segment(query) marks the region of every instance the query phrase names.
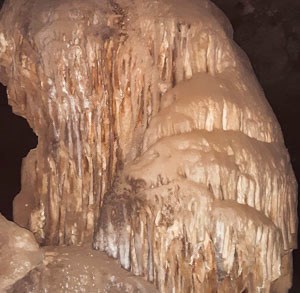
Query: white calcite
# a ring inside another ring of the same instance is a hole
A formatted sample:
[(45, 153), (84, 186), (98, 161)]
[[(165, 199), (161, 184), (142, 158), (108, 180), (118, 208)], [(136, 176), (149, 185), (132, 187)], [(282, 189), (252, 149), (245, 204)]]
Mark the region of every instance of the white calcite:
[(15, 202), (15, 221), (32, 231), (39, 242), (46, 245), (81, 245), (87, 243), (119, 260), (123, 267), (153, 283), (162, 292), (266, 292), (287, 291), (291, 284), (291, 254), (296, 245), (297, 217), (296, 182), (279, 125), (256, 79), (246, 56), (232, 40), (232, 28), (222, 13), (207, 0), (172, 1), (168, 0), (54, 1), (6, 0), (0, 15), (0, 79), (8, 88), (9, 101), (15, 112), (25, 117), (39, 137), (38, 147), (25, 159), (23, 166), (22, 190)]

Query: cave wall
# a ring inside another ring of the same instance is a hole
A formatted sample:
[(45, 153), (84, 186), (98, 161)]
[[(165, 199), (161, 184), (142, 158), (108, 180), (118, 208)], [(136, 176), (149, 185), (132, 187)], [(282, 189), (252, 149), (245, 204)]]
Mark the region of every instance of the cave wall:
[(151, 281), (163, 292), (171, 290), (205, 292), (211, 291), (271, 289), (278, 279), (287, 290), (291, 282), (291, 251), (296, 245), (297, 224), (296, 207), (296, 182), (279, 125), (254, 75), (248, 58), (232, 40), (232, 27), (222, 13), (208, 1), (188, 1), (183, 5), (178, 1), (84, 1), (19, 1), (5, 1), (0, 17), (0, 81), (7, 85), (9, 101), (15, 113), (25, 117), (39, 138), (37, 149), (32, 150), (24, 162), (22, 173), (22, 190), (15, 201), (15, 221), (33, 232), (37, 240), (44, 245), (77, 245), (88, 243), (118, 259), (123, 267)]

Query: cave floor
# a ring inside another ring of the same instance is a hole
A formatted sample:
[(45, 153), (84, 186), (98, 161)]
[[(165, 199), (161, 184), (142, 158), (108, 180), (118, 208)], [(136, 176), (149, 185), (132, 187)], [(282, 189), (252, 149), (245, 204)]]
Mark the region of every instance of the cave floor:
[(89, 247), (67, 246), (63, 247), (43, 247), (44, 259), (43, 264), (33, 270), (15, 284), (8, 292), (12, 293), (33, 292), (54, 292), (58, 293), (63, 292), (67, 293), (80, 292), (148, 292), (157, 292), (153, 285), (141, 278), (137, 277), (121, 268), (117, 262), (104, 253), (93, 250)]

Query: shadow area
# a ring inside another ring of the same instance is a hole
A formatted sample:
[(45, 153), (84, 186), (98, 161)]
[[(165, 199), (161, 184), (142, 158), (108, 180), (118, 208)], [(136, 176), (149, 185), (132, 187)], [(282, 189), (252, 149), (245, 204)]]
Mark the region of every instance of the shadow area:
[(8, 101), (5, 87), (0, 83), (0, 211), (7, 219), (12, 220), (13, 214), (13, 199), (19, 192), (21, 188), (21, 171), (22, 159), (27, 155), (29, 151), (37, 146), (38, 138), (30, 127), (25, 119), (12, 113), (12, 108), (8, 105)]

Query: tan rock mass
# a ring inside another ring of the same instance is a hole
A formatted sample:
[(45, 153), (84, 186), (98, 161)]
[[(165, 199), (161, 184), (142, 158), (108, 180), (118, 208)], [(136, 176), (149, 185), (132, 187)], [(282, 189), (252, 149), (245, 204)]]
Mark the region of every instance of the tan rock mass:
[(70, 246), (62, 246), (50, 247), (50, 246), (43, 249), (45, 257), (43, 264), (34, 269), (21, 280), (15, 283), (12, 287), (7, 290), (7, 293), (34, 293), (51, 292), (72, 293), (76, 292), (97, 293), (117, 292), (122, 293), (126, 292), (131, 293), (156, 293), (158, 292), (153, 285), (139, 277), (137, 277), (121, 268), (116, 261), (110, 258), (102, 252), (96, 251), (88, 247)]
[(256, 79), (246, 56), (233, 41), (231, 26), (221, 12), (207, 0), (192, 1), (164, 0), (151, 1), (139, 0), (80, 1), (76, 0), (6, 0), (0, 15), (0, 80), (7, 85), (9, 100), (15, 113), (25, 117), (39, 138), (38, 145), (23, 162), (22, 189), (14, 203), (14, 218), (17, 223), (31, 230), (40, 244), (47, 245), (80, 245), (88, 243), (119, 260), (124, 268), (153, 282), (160, 292), (267, 292), (286, 292), (291, 284), (291, 251), (296, 247), (297, 215), (296, 182), (279, 125)]
[(24, 276), (38, 265), (42, 263), (43, 258), (43, 254), (30, 231), (20, 227), (14, 223), (6, 220), (0, 213), (0, 292), (3, 292), (17, 281), (23, 278)]

